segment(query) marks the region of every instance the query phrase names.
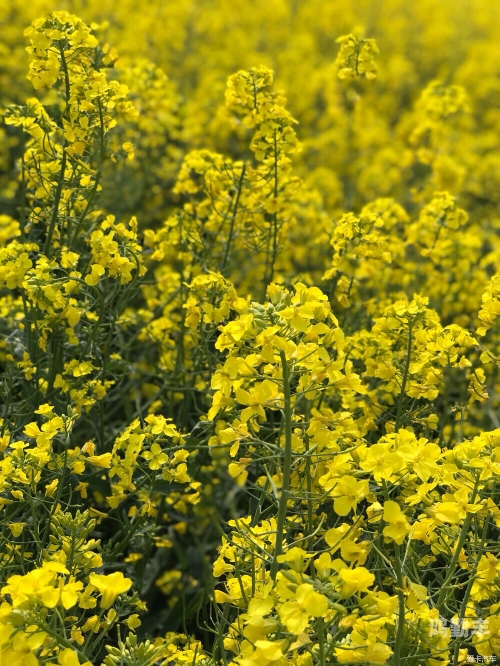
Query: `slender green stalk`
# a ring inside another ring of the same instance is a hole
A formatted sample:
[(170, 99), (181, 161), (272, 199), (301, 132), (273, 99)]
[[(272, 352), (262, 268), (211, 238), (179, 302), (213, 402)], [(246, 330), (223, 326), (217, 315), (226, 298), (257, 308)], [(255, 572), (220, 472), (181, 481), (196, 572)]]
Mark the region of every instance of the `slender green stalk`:
[(408, 337), (407, 352), (400, 394), (398, 402), (398, 406), (395, 427), (395, 432), (399, 432), (398, 431), (401, 425), (402, 416), (405, 393), (408, 376), (411, 357), (412, 341), (412, 325), (410, 321), (409, 328)]
[(272, 579), (275, 579), (278, 568), (278, 558), (282, 551), (287, 505), (289, 493), (292, 453), (292, 431), (291, 408), (290, 383), (290, 377), (289, 368), (284, 351), (280, 351), (283, 379), (284, 403), (285, 447), (284, 454), (282, 489), (278, 510), (276, 540), (274, 554), (270, 574)]
[(233, 211), (231, 218), (227, 241), (225, 247), (224, 254), (221, 266), (221, 272), (223, 271), (226, 265), (228, 259), (229, 253), (234, 231), (234, 226), (235, 222), (240, 198), (246, 169), (246, 165), (244, 164), (241, 171), (240, 177), (238, 183), (238, 187), (236, 195), (234, 204)]
[(62, 460), (61, 474), (57, 488), (56, 495), (52, 504), (49, 515), (46, 519), (45, 527), (38, 554), (38, 565), (41, 566), (43, 559), (43, 552), (47, 543), (51, 525), (52, 518), (58, 510), (61, 499), (67, 472), (68, 472), (68, 464), (67, 466), (68, 456), (69, 436), (67, 434), (64, 448), (63, 461)]
[(309, 450), (309, 438), (306, 434), (305, 440), (306, 452), (306, 473), (307, 495), (307, 504), (308, 526), (309, 537), (308, 542), (308, 546), (309, 550), (312, 550), (313, 544), (313, 534), (314, 530), (313, 525), (313, 512), (312, 489), (311, 464), (311, 456)]
[(63, 115), (66, 113), (67, 106), (69, 102), (70, 96), (70, 86), (69, 75), (66, 58), (65, 59), (64, 49), (60, 40), (59, 45), (59, 51), (65, 79), (65, 85), (66, 107), (64, 110)]
[[(484, 521), (480, 546), (478, 550), (476, 559), (473, 570), (470, 574), (469, 581), (463, 597), (458, 616), (458, 623), (460, 624), (465, 616), (466, 611), (473, 585), (476, 579), (477, 570), (482, 555), (485, 549), (485, 545), (487, 533), (491, 517), (489, 514)], [(458, 666), (460, 645), (460, 641), (457, 641), (454, 649), (453, 662), (452, 661), (453, 666)]]
[(326, 662), (324, 632), (325, 627), (324, 625), (324, 621), (323, 617), (319, 617), (317, 621), (317, 631), (319, 650), (319, 666), (326, 666)]
[[(440, 590), (436, 604), (438, 610), (440, 613), (450, 591), (449, 584), (455, 574), (456, 568), (461, 551), (468, 533), (473, 514), (469, 512), (466, 516), (459, 537), (457, 544), (449, 565), (448, 572)], [(477, 493), (479, 481), (479, 477), (478, 475), (471, 498), (471, 502), (472, 504), (475, 500)]]
[(67, 159), (65, 147), (63, 150), (61, 161), (61, 166), (54, 200), (52, 212), (43, 253), (48, 256), (57, 219), (58, 216), (59, 206), (61, 198)]
[[(44, 254), (48, 256), (57, 219), (59, 210), (59, 206), (62, 194), (62, 189), (65, 175), (67, 158), (66, 150), (63, 143), (63, 148), (61, 160), (61, 166), (54, 199), (53, 207), (44, 248)], [(66, 106), (62, 116), (64, 116), (68, 108), (70, 96), (70, 87), (69, 74), (67, 64), (62, 46), (60, 45), (59, 49), (60, 53), (62, 67), (63, 67), (65, 82)]]
[[(273, 222), (272, 253), (269, 266), (269, 272), (265, 280), (264, 288), (267, 289), (267, 286), (272, 283), (274, 272), (274, 266), (276, 261), (278, 249), (278, 220), (277, 213), (273, 212)], [(276, 132), (274, 135), (274, 197), (277, 198), (279, 190), (278, 187), (278, 154)]]
[(397, 588), (398, 606), (398, 617), (394, 651), (394, 662), (395, 666), (399, 666), (401, 663), (401, 653), (403, 640), (405, 620), (405, 602), (403, 588), (403, 575), (401, 565), (401, 553), (399, 544), (394, 544), (395, 550), (395, 555), (394, 564), (398, 589)]
[[(48, 625), (38, 615), (33, 619), (39, 627), (53, 638), (54, 638), (57, 644), (73, 651), (77, 654), (82, 663), (88, 662), (87, 656), (72, 643), (63, 636), (57, 632), (52, 630), (52, 628)], [(56, 616), (54, 613), (54, 617)]]

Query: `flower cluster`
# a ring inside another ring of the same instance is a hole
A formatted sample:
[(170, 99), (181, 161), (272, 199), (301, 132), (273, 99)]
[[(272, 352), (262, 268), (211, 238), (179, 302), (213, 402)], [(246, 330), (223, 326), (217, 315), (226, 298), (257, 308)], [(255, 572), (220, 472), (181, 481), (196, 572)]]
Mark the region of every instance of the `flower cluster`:
[(500, 5), (479, 0), (381, 4), (326, 0), (238, 3), (152, 0), (139, 10), (130, 3), (87, 0), (76, 17), (72, 2), (0, 0), (0, 434), (0, 664), (35, 666), (441, 666), (496, 662), (500, 655), (500, 375), (500, 218), (500, 50), (497, 37)]

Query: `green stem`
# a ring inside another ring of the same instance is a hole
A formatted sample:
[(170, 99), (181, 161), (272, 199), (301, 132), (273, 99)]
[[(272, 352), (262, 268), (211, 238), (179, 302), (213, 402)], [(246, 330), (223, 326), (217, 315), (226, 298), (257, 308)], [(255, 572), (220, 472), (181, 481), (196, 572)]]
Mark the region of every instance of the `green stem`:
[(238, 187), (237, 191), (231, 219), (227, 242), (225, 248), (223, 260), (221, 266), (221, 274), (224, 269), (226, 265), (228, 257), (233, 234), (235, 221), (242, 189), (242, 188), (246, 167), (245, 163), (242, 168), (238, 184)]
[(398, 603), (398, 616), (397, 627), (394, 650), (394, 662), (395, 666), (399, 666), (401, 662), (401, 651), (403, 638), (405, 619), (405, 604), (403, 588), (403, 577), (401, 565), (401, 553), (399, 544), (394, 544), (395, 550), (395, 559), (394, 564), (398, 589), (397, 591)]
[[(44, 249), (44, 254), (49, 257), (49, 251), (57, 219), (59, 206), (61, 198), (66, 166), (67, 156), (65, 146), (63, 141), (63, 149), (61, 161), (61, 167), (54, 200), (53, 208)], [(70, 85), (68, 69), (63, 47), (60, 42), (59, 47), (61, 62), (63, 68), (65, 81), (66, 106), (62, 116), (63, 118), (68, 109), (70, 96)]]
[(72, 228), (68, 227), (68, 243), (70, 248), (72, 248), (74, 243), (78, 236), (85, 220), (88, 212), (92, 205), (99, 185), (100, 177), (100, 173), (97, 173), (94, 185), (87, 201), (86, 206), (79, 219), (76, 225), (74, 232), (72, 232)]
[(61, 198), (66, 166), (66, 151), (64, 147), (61, 162), (61, 167), (57, 186), (54, 201), (52, 213), (47, 234), (47, 236), (44, 248), (44, 254), (48, 256), (54, 230), (58, 215), (58, 211)]
[(317, 623), (317, 631), (319, 650), (319, 666), (326, 666), (326, 662), (324, 632), (324, 621), (323, 617), (319, 617)]
[[(468, 584), (460, 607), (458, 620), (459, 626), (465, 616), (465, 615), (472, 588), (475, 581), (478, 567), (480, 560), (485, 548), (486, 537), (491, 517), (491, 515), (488, 515), (484, 522), (481, 540), (473, 570), (470, 575)], [(457, 666), (459, 658), (460, 641), (457, 641), (454, 649), (453, 662), (453, 666)]]
[(407, 353), (405, 363), (404, 371), (398, 405), (395, 427), (395, 432), (399, 432), (398, 431), (401, 425), (403, 406), (405, 395), (406, 385), (408, 377), (410, 361), (411, 357), (412, 339), (412, 325), (410, 322), (408, 336)]
[(307, 495), (308, 530), (309, 534), (308, 545), (308, 549), (312, 551), (313, 543), (313, 539), (312, 535), (314, 530), (313, 527), (313, 512), (312, 489), (311, 464), (311, 456), (309, 450), (309, 437), (306, 433), (305, 441), (306, 451), (306, 473)]
[(292, 452), (292, 425), (291, 410), (290, 377), (289, 368), (283, 349), (280, 354), (283, 378), (284, 405), (285, 444), (283, 469), (282, 490), (279, 502), (275, 549), (270, 574), (272, 579), (275, 579), (278, 567), (278, 558), (282, 551), (285, 522), (290, 483)]
[(60, 40), (59, 45), (59, 51), (61, 59), (61, 63), (63, 67), (65, 79), (66, 107), (64, 111), (63, 116), (66, 112), (67, 106), (69, 104), (70, 94), (70, 89), (69, 74), (63, 48)]
[(66, 638), (62, 636), (57, 632), (52, 630), (51, 627), (44, 622), (37, 615), (35, 622), (43, 631), (47, 632), (50, 636), (56, 640), (58, 645), (61, 645), (72, 650), (77, 654), (79, 659), (84, 663), (88, 663), (88, 659), (86, 655), (79, 650), (73, 643), (69, 642)]
[(61, 499), (66, 475), (68, 469), (67, 465), (69, 440), (69, 434), (67, 434), (65, 444), (61, 473), (57, 490), (48, 518), (46, 520), (45, 527), (42, 539), (40, 543), (40, 551), (38, 554), (38, 565), (41, 566), (43, 557), (43, 553), (47, 543), (51, 525), (51, 520), (59, 508), (59, 503)]
[[(455, 551), (451, 559), (447, 575), (443, 583), (436, 603), (436, 607), (440, 614), (443, 605), (446, 600), (449, 591), (448, 586), (450, 582), (455, 574), (457, 563), (469, 529), (473, 514), (471, 513), (467, 513), (460, 534)], [(470, 503), (474, 503), (477, 493), (479, 482), (479, 475), (476, 480), (475, 486), (472, 494)]]
[[(273, 212), (273, 245), (269, 268), (269, 275), (265, 280), (264, 289), (266, 289), (272, 282), (274, 271), (274, 267), (277, 257), (278, 235), (278, 220), (277, 213)], [(274, 134), (274, 197), (277, 198), (278, 194), (278, 155), (276, 131)]]

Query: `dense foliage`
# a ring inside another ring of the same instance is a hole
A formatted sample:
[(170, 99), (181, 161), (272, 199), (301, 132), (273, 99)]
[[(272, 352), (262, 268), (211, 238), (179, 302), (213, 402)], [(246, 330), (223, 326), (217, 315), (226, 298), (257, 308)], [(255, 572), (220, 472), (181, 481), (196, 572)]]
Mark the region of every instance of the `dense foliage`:
[(496, 661), (500, 656), (500, 412), (500, 237), (500, 4), (491, 0), (361, 0), (254, 0), (98, 1), (0, 0), (0, 370), (0, 666), (325, 666), (329, 664), (432, 666)]

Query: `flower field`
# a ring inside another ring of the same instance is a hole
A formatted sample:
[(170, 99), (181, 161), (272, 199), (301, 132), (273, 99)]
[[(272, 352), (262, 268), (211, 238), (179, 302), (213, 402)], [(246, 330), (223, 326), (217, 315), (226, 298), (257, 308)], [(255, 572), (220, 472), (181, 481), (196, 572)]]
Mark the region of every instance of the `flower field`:
[(0, 666), (446, 666), (500, 661), (500, 13), (499, 0), (144, 0), (31, 0), (0, 0), (0, 611)]

